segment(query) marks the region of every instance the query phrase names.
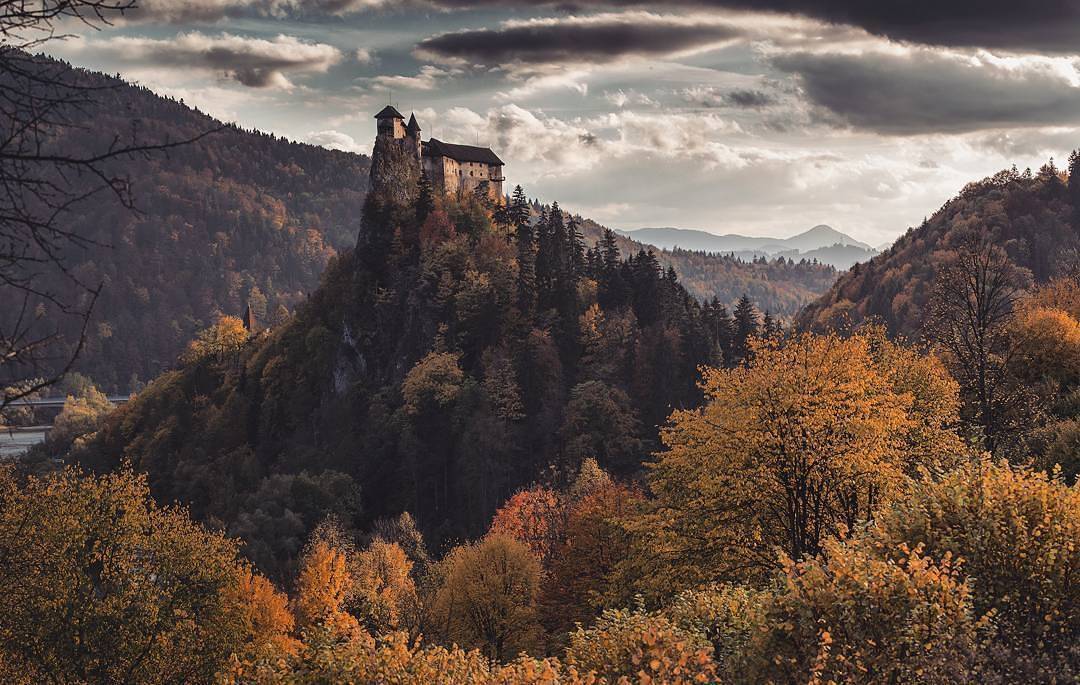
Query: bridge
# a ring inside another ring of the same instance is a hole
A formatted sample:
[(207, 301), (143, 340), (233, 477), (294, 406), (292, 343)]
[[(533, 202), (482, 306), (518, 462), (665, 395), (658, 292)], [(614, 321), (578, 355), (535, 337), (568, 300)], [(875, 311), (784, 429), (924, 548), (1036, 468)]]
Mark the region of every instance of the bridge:
[[(52, 397), (48, 398), (23, 398), (11, 403), (9, 406), (14, 407), (28, 407), (36, 409), (62, 409), (66, 401), (66, 397)], [(125, 404), (130, 399), (130, 395), (112, 395), (106, 397), (111, 404), (119, 405)]]

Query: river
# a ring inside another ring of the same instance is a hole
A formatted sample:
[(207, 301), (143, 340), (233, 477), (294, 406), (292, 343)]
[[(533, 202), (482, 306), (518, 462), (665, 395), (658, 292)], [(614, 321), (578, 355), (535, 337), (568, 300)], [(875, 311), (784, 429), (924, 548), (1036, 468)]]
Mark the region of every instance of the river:
[(32, 446), (44, 441), (50, 426), (29, 426), (31, 427), (0, 428), (0, 460), (10, 459), (24, 452)]

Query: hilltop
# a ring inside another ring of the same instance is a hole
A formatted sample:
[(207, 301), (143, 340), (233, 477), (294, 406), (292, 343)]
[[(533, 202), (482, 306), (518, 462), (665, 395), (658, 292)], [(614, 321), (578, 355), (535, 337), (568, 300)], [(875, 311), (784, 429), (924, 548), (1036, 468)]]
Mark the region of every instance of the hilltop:
[(879, 319), (892, 333), (918, 338), (926, 318), (928, 301), (936, 269), (954, 255), (956, 247), (972, 229), (984, 231), (992, 242), (1003, 249), (1014, 264), (1030, 271), (1036, 285), (1057, 276), (1067, 274), (1077, 269), (1080, 240), (1064, 175), (1049, 164), (1036, 173), (1018, 171), (1014, 168), (970, 184), (921, 225), (908, 230), (888, 250), (842, 275), (827, 293), (801, 311), (797, 321), (801, 327), (821, 329)]
[(381, 187), (366, 198), (358, 246), (333, 261), (321, 283), (291, 320), (247, 341), (211, 331), (209, 350), (163, 376), (116, 413), (78, 460), (97, 469), (115, 469), (124, 459), (145, 473), (158, 500), (184, 502), (202, 520), (213, 521), (246, 541), (248, 554), (271, 573), (286, 570), (307, 533), (330, 512), (362, 530), (379, 517), (410, 511), (424, 532), (438, 542), (478, 534), (500, 502), (520, 487), (541, 478), (564, 483), (588, 456), (615, 474), (634, 474), (658, 444), (658, 429), (673, 409), (696, 406), (701, 400), (697, 371), (702, 364), (738, 363), (759, 324), (748, 306), (733, 320), (720, 306), (702, 305), (647, 251), (623, 259), (613, 244), (588, 249), (575, 220), (553, 207), (532, 221), (523, 195), (515, 203), (518, 218), (514, 226), (498, 225), (479, 197), (434, 196), (419, 191), (417, 166), (386, 145), (374, 167)]

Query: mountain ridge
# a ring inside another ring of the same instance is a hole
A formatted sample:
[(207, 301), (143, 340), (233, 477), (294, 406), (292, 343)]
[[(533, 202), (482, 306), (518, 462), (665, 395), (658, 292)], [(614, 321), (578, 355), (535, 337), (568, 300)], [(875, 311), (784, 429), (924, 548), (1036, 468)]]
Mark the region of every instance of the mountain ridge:
[(853, 246), (869, 251), (874, 251), (873, 247), (825, 224), (820, 224), (786, 238), (766, 236), (748, 236), (734, 233), (728, 234), (715, 234), (705, 230), (670, 227), (649, 227), (627, 230), (615, 229), (618, 233), (639, 241), (666, 248), (702, 249), (715, 252), (733, 252), (758, 250), (772, 253), (793, 249), (801, 252), (838, 245)]

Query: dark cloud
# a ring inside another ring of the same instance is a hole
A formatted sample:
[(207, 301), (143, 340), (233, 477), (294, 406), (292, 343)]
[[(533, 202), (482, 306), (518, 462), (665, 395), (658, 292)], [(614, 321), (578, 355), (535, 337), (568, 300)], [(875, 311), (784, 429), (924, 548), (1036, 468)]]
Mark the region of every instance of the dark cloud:
[(169, 39), (118, 36), (110, 39), (90, 42), (85, 48), (88, 53), (125, 61), (145, 67), (157, 67), (173, 70), (198, 70), (215, 72), (249, 87), (261, 88), (290, 86), (287, 73), (324, 72), (342, 58), (341, 52), (331, 45), (308, 43), (290, 36), (280, 35), (270, 40), (224, 34), (212, 36), (190, 31)]
[(727, 102), (734, 106), (746, 108), (760, 108), (776, 103), (776, 97), (762, 91), (751, 89), (737, 89), (726, 93), (724, 97)]
[[(945, 46), (1057, 51), (1074, 54), (1080, 47), (1080, 0), (883, 0), (673, 0), (663, 3), (664, 8), (731, 9), (798, 14), (833, 23), (850, 24), (893, 39)], [(431, 4), (450, 9), (477, 7), (502, 7), (511, 4), (529, 7), (544, 5), (584, 9), (638, 7), (655, 8), (658, 3), (639, 0), (579, 0), (572, 2), (533, 2), (498, 0), (431, 0)]]
[(725, 24), (687, 21), (674, 17), (635, 12), (621, 14), (608, 14), (585, 17), (569, 17), (509, 23), (497, 28), (469, 30), (446, 33), (425, 39), (418, 46), (420, 53), (441, 59), (459, 59), (487, 65), (523, 64), (530, 65), (577, 63), (606, 63), (623, 57), (668, 55), (721, 43), (739, 36), (738, 29)]
[(924, 48), (905, 53), (873, 52), (859, 54), (795, 53), (772, 58), (773, 66), (796, 77), (806, 98), (835, 120), (854, 127), (889, 134), (955, 133), (1005, 127), (1061, 124), (1080, 120), (1080, 90), (1054, 69), (1047, 60), (1023, 61), (1006, 66), (998, 63), (944, 53)]

